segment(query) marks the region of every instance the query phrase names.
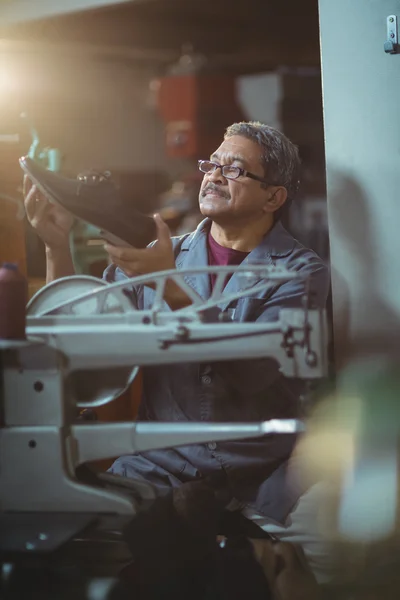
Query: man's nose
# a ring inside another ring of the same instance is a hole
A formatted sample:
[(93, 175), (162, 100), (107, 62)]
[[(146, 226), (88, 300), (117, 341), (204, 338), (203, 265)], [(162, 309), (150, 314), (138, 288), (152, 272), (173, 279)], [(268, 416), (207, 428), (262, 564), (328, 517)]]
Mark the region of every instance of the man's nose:
[(215, 168), (212, 172), (208, 174), (208, 178), (210, 182), (211, 181), (215, 183), (218, 182), (223, 183), (225, 182), (225, 178), (222, 174), (222, 167), (217, 167), (219, 168)]

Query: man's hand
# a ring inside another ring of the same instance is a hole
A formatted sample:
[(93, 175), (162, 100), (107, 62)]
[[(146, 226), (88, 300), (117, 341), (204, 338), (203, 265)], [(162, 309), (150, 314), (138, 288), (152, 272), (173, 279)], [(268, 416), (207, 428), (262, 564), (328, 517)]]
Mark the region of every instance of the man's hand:
[(44, 197), (32, 183), (26, 174), (24, 177), (23, 188), (25, 207), (28, 220), (44, 243), (48, 250), (57, 252), (62, 251), (69, 254), (69, 234), (74, 220), (73, 216), (61, 207), (51, 203)]
[(157, 240), (152, 246), (144, 249), (106, 244), (105, 249), (113, 263), (122, 269), (128, 277), (133, 277), (139, 275), (143, 275), (171, 269), (175, 269), (175, 262), (170, 232), (168, 227), (159, 215), (154, 215), (157, 231)]
[[(129, 247), (116, 246), (109, 244), (104, 245), (105, 249), (113, 263), (122, 269), (125, 274), (130, 277), (155, 273), (166, 270), (171, 270), (175, 269), (175, 261), (173, 247), (170, 232), (166, 223), (161, 218), (157, 213), (154, 217), (157, 230), (157, 239), (153, 245), (144, 249), (140, 249)], [(181, 289), (172, 280), (168, 280), (165, 290), (164, 299), (174, 311), (175, 310), (190, 305), (191, 301)], [(148, 287), (155, 287), (150, 282)]]

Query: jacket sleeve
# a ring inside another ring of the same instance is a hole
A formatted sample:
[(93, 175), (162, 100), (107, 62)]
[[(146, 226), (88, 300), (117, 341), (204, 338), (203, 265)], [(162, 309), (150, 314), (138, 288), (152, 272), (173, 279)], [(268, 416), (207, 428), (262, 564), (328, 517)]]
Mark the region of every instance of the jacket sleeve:
[[(114, 264), (110, 264), (105, 270), (103, 274), (103, 279), (109, 283), (115, 283), (128, 278), (121, 269)], [(143, 290), (142, 286), (138, 287), (130, 286), (129, 293), (129, 297), (135, 309), (141, 309), (140, 302), (142, 298), (143, 294), (142, 292)]]
[[(218, 376), (224, 379), (229, 387), (233, 387), (241, 392), (255, 393), (265, 390), (277, 380), (281, 375), (278, 362), (270, 358), (239, 360), (213, 363), (213, 369)], [(301, 308), (304, 291), (304, 283), (299, 280), (292, 280), (277, 287), (271, 292), (262, 305), (261, 314), (254, 321), (260, 323), (278, 321), (280, 310), (286, 308)], [(330, 285), (329, 271), (326, 265), (319, 261), (299, 268), (300, 272), (310, 272), (309, 280), (310, 290), (314, 305), (321, 308), (325, 308)]]

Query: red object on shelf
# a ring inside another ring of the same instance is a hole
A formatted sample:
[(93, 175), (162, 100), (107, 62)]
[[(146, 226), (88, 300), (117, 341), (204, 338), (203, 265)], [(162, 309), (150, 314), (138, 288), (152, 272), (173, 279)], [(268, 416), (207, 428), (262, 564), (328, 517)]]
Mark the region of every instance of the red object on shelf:
[(231, 76), (212, 74), (190, 74), (192, 75), (170, 76), (159, 79), (158, 107), (166, 129), (166, 152), (169, 157), (200, 158), (208, 157), (220, 144), (226, 127), (236, 121), (244, 120), (243, 114), (236, 100), (235, 77)]

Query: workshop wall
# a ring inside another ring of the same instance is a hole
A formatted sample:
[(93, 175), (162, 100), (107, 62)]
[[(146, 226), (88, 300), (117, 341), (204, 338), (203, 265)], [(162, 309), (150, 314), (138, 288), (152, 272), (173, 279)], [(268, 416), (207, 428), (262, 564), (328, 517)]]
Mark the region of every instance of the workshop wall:
[(148, 104), (149, 81), (154, 74), (150, 68), (121, 63), (96, 60), (57, 54), (53, 56), (36, 53), (30, 55), (20, 52), (4, 58), (1, 65), (7, 94), (13, 111), (26, 111), (38, 128), (40, 136), (47, 145), (60, 148), (64, 154), (65, 168), (73, 172), (89, 168), (113, 167), (119, 169), (162, 169), (168, 166), (165, 161), (162, 124), (158, 115)]
[[(73, 176), (86, 169), (107, 169), (127, 175), (128, 185), (132, 185), (133, 201), (147, 203), (151, 211), (159, 193), (168, 187), (170, 178), (181, 166), (179, 161), (170, 165), (165, 155), (163, 125), (155, 109), (149, 105), (149, 82), (154, 74), (151, 68), (92, 59), (57, 52), (28, 52), (30, 45), (25, 44), (26, 51), (3, 52), (0, 61), (0, 194), (21, 199), (22, 174), (17, 158), (27, 152), (32, 140), (27, 125), (19, 116), (23, 111), (38, 130), (41, 146), (60, 148), (62, 155), (62, 170)], [(15, 206), (0, 199), (1, 216), (0, 221), (0, 259), (17, 262), (25, 273), (26, 267), (24, 236), (24, 224), (15, 220)], [(28, 256), (28, 273), (37, 277), (44, 270), (41, 246), (33, 235), (29, 235), (27, 252)]]

